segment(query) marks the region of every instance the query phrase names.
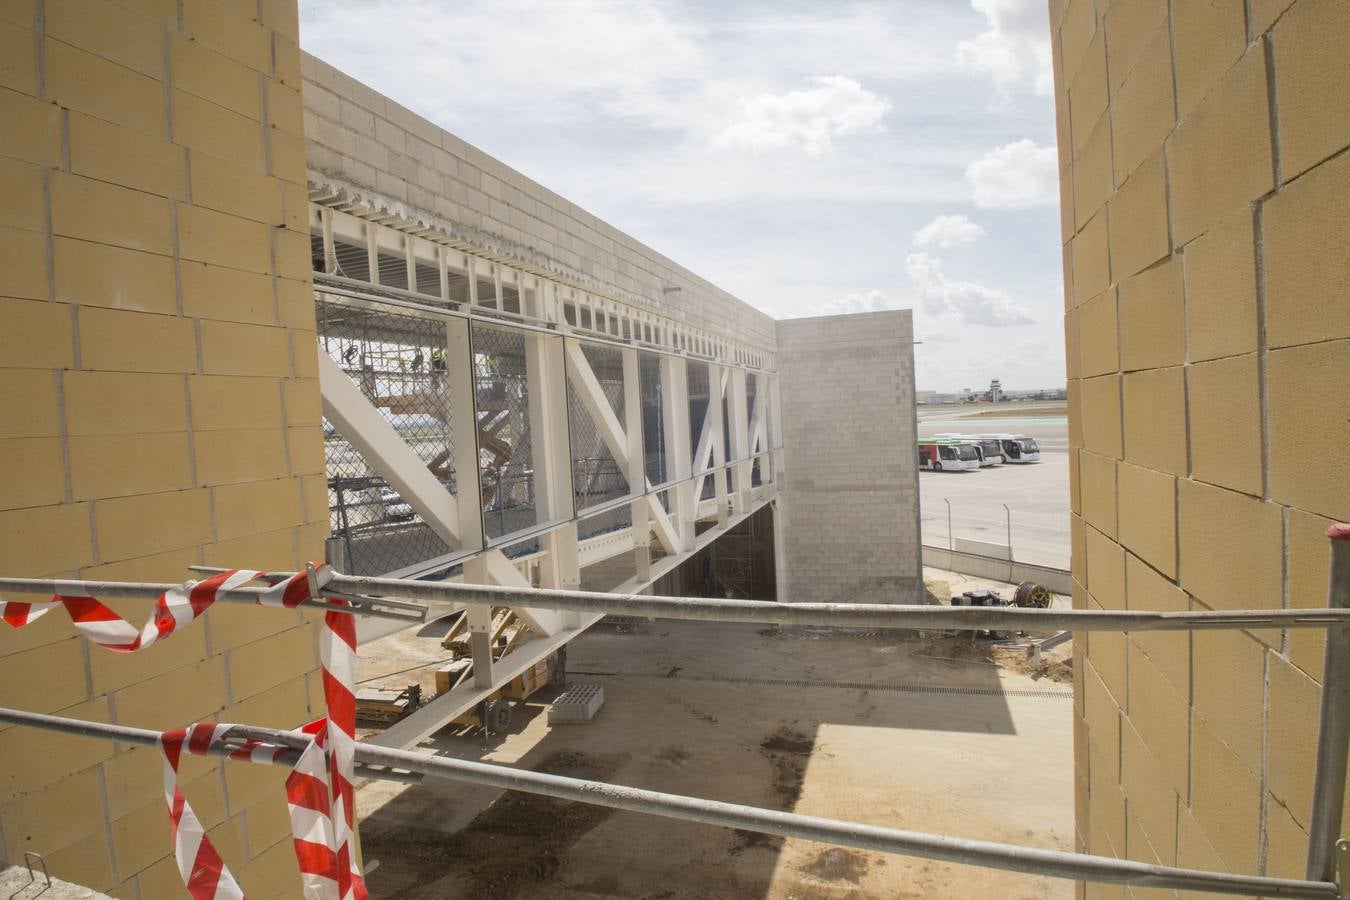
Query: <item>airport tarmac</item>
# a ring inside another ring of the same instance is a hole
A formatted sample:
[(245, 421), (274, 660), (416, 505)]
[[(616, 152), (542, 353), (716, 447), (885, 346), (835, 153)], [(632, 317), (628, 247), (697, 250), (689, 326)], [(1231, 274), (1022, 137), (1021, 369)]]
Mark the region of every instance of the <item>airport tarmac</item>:
[(920, 472), (921, 515), (923, 544), (946, 548), (953, 540), (970, 539), (1008, 546), (1010, 516), (1012, 557), (1020, 561), (1068, 569), (1070, 552), (1070, 520), (1067, 419), (1065, 403), (1061, 402), (918, 407), (918, 434), (921, 439), (940, 433), (1021, 433), (1036, 439), (1041, 449), (1041, 462), (983, 468), (977, 471)]

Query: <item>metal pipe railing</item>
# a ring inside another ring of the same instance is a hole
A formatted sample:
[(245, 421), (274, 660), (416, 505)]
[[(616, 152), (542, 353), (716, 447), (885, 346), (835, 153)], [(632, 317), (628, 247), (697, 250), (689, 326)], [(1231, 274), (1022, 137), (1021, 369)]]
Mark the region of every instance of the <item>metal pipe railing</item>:
[[(767, 624), (938, 630), (1081, 631), (1181, 631), (1225, 629), (1350, 628), (1350, 608), (1167, 612), (995, 607), (955, 607), (890, 604), (785, 603), (746, 600), (601, 593), (570, 590), (520, 588), (435, 581), (335, 574), (320, 594), (345, 597), (363, 595), (371, 605), (391, 597), (469, 605), (519, 606), (673, 619)], [(152, 599), (178, 584), (0, 577), (0, 591)], [(255, 603), (263, 589), (243, 587), (217, 592), (217, 601)], [(380, 618), (406, 618), (392, 610), (332, 607), (320, 603), (306, 605)], [(268, 577), (283, 580), (294, 573), (269, 573)]]
[[(360, 744), (355, 749), (357, 771), (368, 778), (416, 783), (427, 777), (449, 779), (623, 810), (784, 837), (803, 839), (862, 849), (1031, 874), (1156, 888), (1317, 900), (1341, 896), (1335, 883), (1231, 874), (1176, 867), (847, 822), (470, 761)], [(0, 721), (93, 737), (154, 744), (157, 732), (0, 708)], [(226, 743), (211, 746), (212, 755), (225, 756), (244, 739), (296, 748), (304, 746), (310, 738), (297, 733), (237, 725), (226, 733)]]
[[(1337, 868), (1335, 847), (1343, 821), (1343, 809), (1350, 741), (1346, 739), (1350, 732), (1350, 631), (1329, 628), (1326, 639), (1312, 810), (1309, 827), (1309, 846), (1306, 875), (1311, 880), (1334, 880)], [(1350, 609), (1350, 524), (1336, 524), (1326, 532), (1332, 549), (1329, 579), (1329, 607), (1341, 610)]]

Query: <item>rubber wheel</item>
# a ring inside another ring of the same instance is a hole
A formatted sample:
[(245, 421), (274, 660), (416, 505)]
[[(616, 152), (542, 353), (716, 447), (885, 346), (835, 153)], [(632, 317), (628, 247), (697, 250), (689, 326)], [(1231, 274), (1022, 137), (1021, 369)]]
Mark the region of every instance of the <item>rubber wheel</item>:
[(1019, 584), (1014, 597), (1014, 604), (1019, 607), (1044, 609), (1049, 607), (1052, 600), (1052, 593), (1047, 587), (1032, 581), (1026, 581)]
[(941, 462), (933, 462), (933, 471), (942, 471), (943, 468)]
[(487, 704), (484, 718), (484, 727), (489, 731), (495, 734), (505, 734), (509, 729), (512, 718), (512, 710), (510, 702), (504, 698), (500, 698)]

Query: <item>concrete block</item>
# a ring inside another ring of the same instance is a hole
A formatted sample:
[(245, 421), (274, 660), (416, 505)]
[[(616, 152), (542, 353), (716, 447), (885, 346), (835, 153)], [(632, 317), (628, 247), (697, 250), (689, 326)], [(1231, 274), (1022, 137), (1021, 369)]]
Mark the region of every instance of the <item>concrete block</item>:
[(1266, 657), (1269, 668), (1269, 753), (1268, 786), (1273, 797), (1287, 808), (1291, 817), (1303, 828), (1310, 827), (1317, 739), (1317, 729), (1311, 726), (1319, 720), (1321, 696), (1320, 685), (1277, 653), (1269, 652)]
[(166, 198), (62, 172), (52, 172), (51, 179), (52, 226), (55, 234), (166, 255), (173, 253), (173, 231), (170, 218), (170, 206)]
[(194, 371), (197, 366), (196, 338), (192, 321), (175, 315), (163, 315), (126, 310), (89, 307), (79, 309), (78, 322), (82, 365), (88, 369), (108, 371), (183, 373)]
[(1181, 366), (1128, 373), (1123, 378), (1124, 433), (1125, 460), (1136, 464), (1174, 474), (1185, 474), (1187, 465), (1187, 442), (1184, 374)]
[[(1288, 507), (1286, 511), (1287, 571), (1287, 606), (1294, 608), (1326, 608), (1328, 601), (1328, 577), (1331, 550), (1325, 532), (1335, 521)], [(1319, 629), (1290, 629), (1289, 634), (1289, 659), (1306, 674), (1320, 683), (1324, 658), (1325, 633)]]
[(1121, 403), (1121, 381), (1118, 375), (1106, 375), (1095, 378), (1083, 379), (1080, 383), (1083, 440), (1084, 448), (1103, 455), (1118, 458), (1123, 458)]
[(1119, 488), (1119, 531), (1121, 544), (1169, 577), (1176, 576), (1176, 477), (1121, 461), (1118, 468)]
[(549, 724), (583, 722), (592, 721), (604, 703), (603, 687), (599, 685), (573, 685), (552, 702), (549, 712)]
[(1309, 841), (1307, 832), (1295, 821), (1288, 810), (1272, 797), (1267, 802), (1267, 850), (1266, 873), (1272, 877), (1300, 879), (1305, 877), (1307, 854)]
[[(193, 429), (200, 431), (234, 429), (252, 424), (279, 422), (282, 412), (279, 385), (274, 378), (258, 377), (207, 375), (194, 375), (187, 378), (191, 406)], [(312, 383), (314, 389), (313, 400), (318, 404), (317, 383)], [(291, 407), (287, 405), (287, 421), (294, 421), (291, 417)]]
[(1332, 0), (1305, 0), (1295, 6), (1278, 22), (1273, 33), (1278, 68), (1275, 83), (1279, 133), (1281, 177), (1287, 181), (1350, 145), (1350, 58), (1344, 51), (1343, 36), (1350, 32), (1350, 7)]
[(1059, 26), (1062, 45), (1063, 68), (1070, 81), (1077, 72), (1091, 41), (1098, 31), (1098, 21), (1094, 3), (1089, 0), (1069, 0)]
[[(71, 307), (61, 304), (15, 299), (0, 298), (0, 321), (4, 321), (4, 329), (0, 331), (0, 354), (3, 354), (4, 365), (21, 368), (54, 367), (68, 367), (73, 365), (73, 345), (71, 337)], [(6, 233), (25, 236), (25, 245), (29, 235), (41, 242), (42, 236), (31, 232), (0, 229), (0, 241), (6, 237)], [(0, 252), (0, 265), (5, 260)], [(0, 283), (5, 277), (0, 274)]]
[(41, 369), (0, 369), (0, 438), (27, 437), (56, 437), (60, 432), (56, 387), (57, 379), (55, 372)]
[(1126, 609), (1124, 554), (1120, 546), (1108, 537), (1090, 527), (1086, 530), (1086, 547), (1088, 566), (1088, 588), (1093, 597), (1102, 608), (1119, 610)]
[(1174, 242), (1183, 245), (1274, 187), (1266, 65), (1262, 43), (1258, 42), (1233, 68), (1225, 73), (1211, 92), (1182, 121), (1168, 143), (1168, 172)]
[(277, 317), (271, 277), (263, 274), (184, 260), (180, 265), (183, 288), (183, 313), (188, 316), (235, 322), (274, 325)]
[[(64, 107), (81, 112), (158, 137), (164, 137), (166, 121), (162, 82), (48, 36), (44, 43), (44, 78), (46, 97)], [(25, 92), (36, 94), (36, 88)]]
[[(1189, 757), (1191, 753), (1188, 717), (1191, 713), (1187, 701), (1139, 646), (1130, 640), (1130, 709), (1122, 733), (1122, 743), (1129, 744), (1128, 732), (1145, 744), (1150, 757), (1146, 762), (1156, 767), (1156, 774), (1149, 772), (1146, 780), (1152, 783), (1159, 775), (1170, 791), (1186, 799), (1189, 795)], [(1164, 835), (1149, 827), (1149, 833), (1156, 842), (1164, 841)], [(1168, 837), (1159, 849), (1173, 850)], [(1126, 782), (1126, 793), (1130, 793), (1132, 805), (1134, 796)]]
[(211, 538), (209, 497), (204, 489), (114, 498), (99, 501), (95, 506), (95, 518), (101, 560), (109, 561), (137, 557), (164, 550), (186, 547), (209, 542)]
[(258, 72), (196, 40), (189, 39), (182, 34), (170, 34), (169, 45), (174, 87), (255, 120), (262, 121), (262, 89)]
[(1071, 77), (1069, 95), (1071, 121), (1075, 142), (1075, 151), (1080, 152), (1085, 147), (1093, 126), (1107, 109), (1108, 88), (1106, 74), (1106, 56), (1104, 35), (1099, 29), (1089, 42), (1081, 62)]
[[(6, 859), (21, 860), (25, 851), (34, 851), (44, 855), (68, 846), (88, 835), (103, 832), (103, 811), (101, 802), (90, 802), (90, 798), (98, 798), (100, 794), (97, 769), (91, 768), (20, 797), (0, 808), (0, 826), (5, 838)], [(61, 809), (61, 815), (51, 815), (53, 809)]]
[(1104, 112), (1090, 128), (1090, 133), (1074, 161), (1072, 172), (1073, 206), (1075, 221), (1087, 222), (1102, 206), (1111, 195), (1114, 189), (1111, 156), (1111, 117)]
[(199, 434), (194, 442), (197, 484), (204, 486), (270, 479), (287, 475), (287, 453), (283, 432), (275, 427), (209, 431)]
[[(12, 727), (0, 733), (0, 753), (5, 759), (23, 763), (10, 766), (0, 775), (0, 805), (7, 804), (16, 798), (81, 772), (113, 756), (116, 747), (111, 743), (30, 728)], [(110, 717), (105, 697), (57, 711), (59, 715), (91, 721), (108, 722)]]
[(1171, 46), (1167, 28), (1154, 31), (1139, 60), (1113, 95), (1111, 104), (1113, 163), (1117, 184), (1121, 183), (1142, 163), (1155, 152), (1175, 127), (1176, 121), (1171, 61)]
[(1193, 717), (1192, 728), (1193, 749), (1191, 814), (1223, 863), (1223, 868), (1245, 872), (1255, 871), (1258, 864), (1260, 789), (1259, 780), (1199, 717)]
[(1278, 608), (1282, 605), (1282, 515), (1278, 505), (1199, 482), (1184, 479), (1179, 481), (1180, 585), (1210, 608), (1229, 609)]
[(76, 501), (183, 490), (191, 487), (191, 461), (187, 432), (171, 433), (75, 436), (69, 438), (68, 449), (72, 495)]
[(60, 301), (83, 305), (125, 309), (173, 315), (177, 310), (176, 288), (173, 261), (170, 257), (119, 248), (109, 245), (58, 237), (54, 241), (55, 298)]
[(1112, 772), (1105, 763), (1102, 752), (1094, 752), (1091, 759), (1089, 776), (1091, 820), (1089, 824), (1089, 851), (1096, 855), (1123, 856), (1125, 848), (1126, 800), (1118, 784), (1119, 772)]
[(1242, 56), (1247, 47), (1247, 36), (1244, 19), (1243, 0), (1220, 0), (1206, 5), (1183, 3), (1173, 9), (1172, 22), (1175, 44), (1175, 62), (1179, 112), (1183, 123), (1199, 103)]
[[(38, 577), (66, 574), (93, 561), (93, 548), (88, 504), (66, 504), (59, 506), (37, 507), (0, 512), (0, 571), (11, 573), (17, 577)], [(80, 695), (64, 705), (85, 699)]]
[(281, 202), (276, 181), (270, 177), (207, 153), (193, 152), (191, 174), (193, 204), (270, 225), (281, 224)]
[[(1189, 358), (1192, 362), (1255, 351), (1257, 347), (1257, 298), (1254, 247), (1253, 212), (1245, 207), (1187, 245), (1184, 256), (1186, 295), (1186, 339)], [(1268, 283), (1270, 279), (1270, 249), (1267, 245), (1265, 269)]]
[(1257, 357), (1254, 353), (1193, 365), (1188, 370), (1188, 404), (1191, 435), (1191, 465), (1193, 478), (1259, 496), (1262, 489), (1261, 434), (1261, 400)]
[(159, 136), (121, 126), (79, 113), (72, 113), (70, 117), (70, 170), (76, 174), (162, 196), (181, 200), (187, 197), (187, 178), (185, 150)]
[(1350, 304), (1326, 302), (1326, 298), (1341, 296), (1350, 288), (1350, 261), (1341, 250), (1350, 239), (1350, 156), (1342, 156), (1323, 164), (1287, 186), (1264, 204), (1262, 237), (1267, 311), (1265, 322), (1269, 347), (1276, 347), (1350, 337)]
[(1287, 10), (1293, 4), (1294, 0), (1252, 0), (1249, 13), (1251, 33), (1256, 34), (1265, 34)]
[(1107, 217), (1105, 211), (1101, 211), (1084, 225), (1071, 243), (1075, 305), (1080, 304), (1105, 290), (1110, 283), (1109, 252), (1106, 221)]
[(1160, 148), (1128, 176), (1108, 205), (1112, 278), (1117, 281), (1142, 270), (1169, 255), (1169, 243), (1166, 193), (1162, 153)]
[(0, 190), (6, 198), (6, 204), (0, 211), (0, 226), (25, 229), (31, 231), (46, 231), (46, 202), (43, 191), (41, 168), (16, 160), (0, 158)]
[(1149, 855), (1156, 854), (1157, 861), (1172, 865), (1176, 855), (1176, 822), (1178, 793), (1159, 761), (1134, 726), (1131, 718), (1126, 718), (1122, 724), (1122, 783), (1128, 802), (1129, 815), (1141, 828), (1151, 850)]
[(72, 435), (153, 432), (181, 432), (187, 430), (186, 405), (183, 401), (183, 379), (182, 375), (71, 371), (64, 374), (64, 391), (68, 432)]
[(1077, 310), (1079, 371), (1084, 378), (1116, 372), (1119, 368), (1117, 339), (1118, 331), (1116, 290), (1110, 289), (1083, 303)]
[(1138, 2), (1126, 3), (1107, 9), (1103, 15), (1111, 89), (1113, 93), (1119, 89), (1155, 35), (1168, 22), (1168, 6), (1165, 0), (1138, 0)]
[(1210, 871), (1235, 871), (1219, 855), (1187, 805), (1183, 803), (1178, 811), (1178, 865)]
[(216, 538), (222, 540), (256, 532), (272, 531), (300, 524), (303, 516), (298, 480), (289, 478), (218, 486), (212, 489), (216, 527)]
[[(1190, 598), (1179, 588), (1133, 554), (1126, 553), (1126, 577), (1127, 605), (1128, 609), (1167, 612), (1183, 612), (1190, 609)], [(1131, 633), (1130, 638), (1150, 660), (1180, 695), (1188, 700), (1191, 692), (1190, 635), (1182, 632), (1139, 631)]]
[(1271, 351), (1267, 356), (1268, 431), (1269, 437), (1269, 491), (1273, 500), (1342, 521), (1350, 507), (1350, 457), (1344, 450), (1346, 423), (1350, 418), (1350, 393), (1344, 389), (1345, 362), (1350, 356), (1350, 339)]
[(183, 206), (178, 209), (179, 252), (183, 259), (213, 264), (260, 273), (269, 273), (273, 271), (270, 231), (268, 225), (198, 206)]
[[(160, 730), (211, 717), (224, 708), (226, 699), (224, 659), (219, 656), (154, 677), (138, 681), (116, 692), (114, 696), (119, 723)], [(171, 641), (154, 650), (167, 648)]]
[(291, 359), (286, 330), (267, 326), (202, 320), (199, 325), (202, 350), (203, 373), (210, 375), (239, 375), (284, 377), (291, 374)]
[(176, 89), (172, 92), (173, 116), (173, 132), (175, 142), (203, 154), (212, 155), (229, 161), (253, 171), (263, 172), (265, 164), (263, 144), (265, 128), (256, 120), (194, 95)]
[(1261, 768), (1265, 696), (1264, 647), (1243, 631), (1197, 631), (1193, 636), (1193, 709), (1249, 769), (1258, 773)]
[(246, 17), (218, 3), (197, 4), (183, 12), (183, 34), (264, 74), (270, 74), (272, 57), (269, 31), (250, 17)]
[(95, 56), (118, 64), (155, 79), (164, 80), (164, 59), (161, 32), (148, 26), (145, 19), (128, 9), (106, 0), (54, 0), (44, 7), (44, 30), (46, 35), (89, 52)]
[(1116, 460), (1102, 455), (1086, 451), (1078, 451), (1077, 455), (1079, 462), (1080, 493), (1083, 519), (1095, 529), (1113, 538), (1117, 533), (1117, 518), (1118, 497), (1116, 467)]
[[(53, 103), (43, 102), (25, 94), (9, 90), (0, 90), (0, 119), (9, 125), (0, 134), (0, 155), (48, 166), (58, 165), (61, 157), (60, 108)], [(14, 40), (16, 32), (9, 32), (1, 40)]]
[(1122, 282), (1119, 288), (1121, 366), (1125, 372), (1179, 365), (1185, 361), (1186, 341), (1185, 314), (1186, 303), (1183, 295), (1182, 268), (1179, 258), (1173, 257)]

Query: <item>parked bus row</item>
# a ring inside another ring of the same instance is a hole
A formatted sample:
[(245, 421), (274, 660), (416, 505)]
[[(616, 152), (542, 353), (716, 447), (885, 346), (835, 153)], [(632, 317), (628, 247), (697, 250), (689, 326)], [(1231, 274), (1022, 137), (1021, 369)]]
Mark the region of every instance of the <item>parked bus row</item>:
[(1039, 462), (1039, 447), (1035, 439), (1025, 435), (1003, 434), (964, 434), (944, 433), (918, 442), (919, 469), (936, 471), (953, 470), (970, 470), (1007, 463), (1018, 464)]

